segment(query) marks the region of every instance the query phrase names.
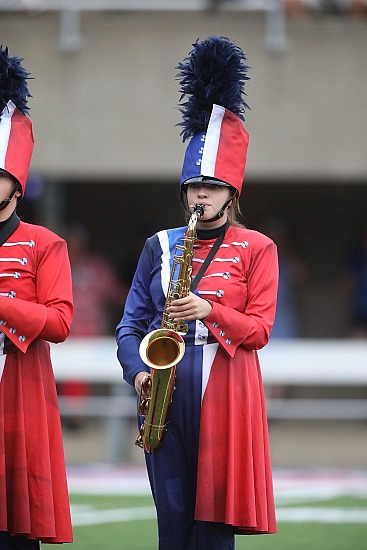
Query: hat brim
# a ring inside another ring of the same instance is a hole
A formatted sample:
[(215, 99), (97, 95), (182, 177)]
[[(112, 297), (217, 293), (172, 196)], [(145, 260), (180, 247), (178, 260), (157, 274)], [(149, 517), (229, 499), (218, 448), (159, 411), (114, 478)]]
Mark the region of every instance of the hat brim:
[(221, 180), (209, 177), (201, 176), (197, 177), (193, 177), (188, 179), (182, 183), (182, 186), (186, 186), (195, 183), (210, 184), (231, 187), (231, 185)]

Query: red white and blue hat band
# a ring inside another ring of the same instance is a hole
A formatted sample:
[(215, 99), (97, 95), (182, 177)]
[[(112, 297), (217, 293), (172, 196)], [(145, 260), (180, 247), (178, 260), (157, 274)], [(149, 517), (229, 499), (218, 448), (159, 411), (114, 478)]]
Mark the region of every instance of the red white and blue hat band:
[(22, 189), (22, 194), (24, 195), (33, 149), (34, 143), (31, 120), (19, 111), (12, 101), (9, 101), (1, 113), (0, 124), (0, 168), (5, 170), (20, 182)]
[(201, 177), (213, 178), (227, 183), (235, 188), (239, 194), (241, 193), (245, 169), (249, 137), (240, 120), (235, 114), (223, 107), (214, 104), (207, 130), (194, 135), (190, 141), (186, 150), (180, 183), (184, 184), (189, 179)]

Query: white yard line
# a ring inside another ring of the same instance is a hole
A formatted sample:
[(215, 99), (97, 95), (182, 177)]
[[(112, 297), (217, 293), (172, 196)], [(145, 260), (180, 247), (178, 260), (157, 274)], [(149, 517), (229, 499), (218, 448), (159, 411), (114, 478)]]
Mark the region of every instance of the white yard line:
[(335, 508), (313, 507), (281, 507), (276, 510), (277, 522), (306, 522), (329, 523), (367, 523), (367, 508), (360, 508), (355, 509), (351, 508)]
[[(304, 469), (295, 470), (278, 469), (274, 470), (274, 490), (276, 498), (279, 503), (294, 501), (316, 500), (346, 495), (361, 496), (367, 496), (367, 470), (313, 469), (308, 470)], [(111, 467), (102, 465), (100, 466), (68, 467), (68, 481), (70, 494), (105, 494), (138, 495), (151, 494), (147, 474), (144, 466)]]
[[(310, 507), (279, 507), (276, 513), (278, 522), (294, 522), (341, 523), (367, 523), (367, 509)], [(145, 507), (123, 508), (100, 510), (88, 507), (90, 509), (72, 505), (72, 520), (73, 526), (81, 526), (133, 521), (138, 521), (144, 519), (155, 519), (156, 515), (154, 507)]]
[(73, 526), (81, 526), (102, 524), (120, 522), (125, 522), (144, 519), (156, 519), (155, 509), (153, 506), (145, 507), (123, 508), (109, 509), (102, 510), (91, 507), (89, 510), (81, 509), (77, 506), (71, 506), (71, 513)]
[[(334, 523), (367, 523), (367, 508), (345, 508), (309, 506), (310, 503), (346, 496), (361, 498), (367, 498), (367, 471), (341, 470), (274, 470), (274, 489), (276, 505), (277, 522), (311, 522)], [(136, 467), (132, 466), (113, 468), (107, 466), (95, 467), (86, 467), (68, 468), (68, 478), (70, 494), (109, 495), (150, 495), (149, 481), (144, 467)], [(156, 519), (155, 510), (153, 506), (100, 510), (88, 505), (72, 505), (73, 526), (77, 526), (149, 519)]]

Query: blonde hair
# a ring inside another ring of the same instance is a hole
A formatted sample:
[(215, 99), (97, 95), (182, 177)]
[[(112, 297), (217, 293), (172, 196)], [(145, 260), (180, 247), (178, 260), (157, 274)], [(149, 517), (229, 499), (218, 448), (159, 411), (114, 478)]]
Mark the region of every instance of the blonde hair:
[(241, 218), (243, 217), (240, 205), (238, 192), (236, 191), (231, 204), (228, 208), (228, 221), (231, 226), (241, 227), (245, 227), (245, 225), (241, 222)]

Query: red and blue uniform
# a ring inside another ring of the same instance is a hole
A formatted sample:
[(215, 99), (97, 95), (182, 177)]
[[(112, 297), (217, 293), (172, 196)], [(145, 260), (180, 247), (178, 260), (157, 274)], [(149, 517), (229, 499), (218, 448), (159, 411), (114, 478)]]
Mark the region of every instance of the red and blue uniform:
[[(196, 292), (203, 298), (212, 302), (212, 311), (204, 320), (190, 321), (188, 334), (184, 337), (186, 346), (185, 356), (177, 365), (175, 389), (169, 411), (167, 432), (159, 449), (152, 455), (146, 454), (148, 472), (157, 510), (160, 550), (207, 548), (222, 550), (233, 548), (233, 534), (275, 533), (276, 527), (266, 413), (260, 368), (257, 353), (268, 341), (275, 314), (278, 274), (276, 246), (267, 236), (252, 230), (230, 226), (218, 251), (198, 285)], [(126, 303), (124, 315), (117, 328), (118, 356), (127, 382), (133, 384), (135, 374), (147, 369), (139, 355), (139, 344), (144, 334), (160, 327), (176, 244), (182, 244), (185, 227), (160, 232), (148, 239), (142, 252)], [(207, 231), (200, 231), (194, 245), (193, 276), (197, 273), (215, 240)]]

